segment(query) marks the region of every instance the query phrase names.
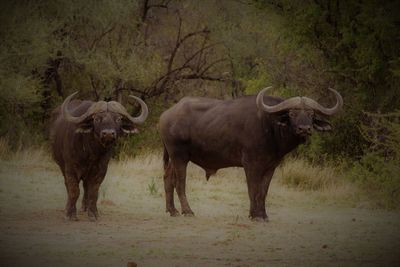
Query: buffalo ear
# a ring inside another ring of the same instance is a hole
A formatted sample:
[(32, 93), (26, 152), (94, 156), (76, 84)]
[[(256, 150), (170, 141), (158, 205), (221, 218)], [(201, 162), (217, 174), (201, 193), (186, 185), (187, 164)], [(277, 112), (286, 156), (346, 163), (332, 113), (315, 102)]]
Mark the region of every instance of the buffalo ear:
[(314, 128), (318, 131), (330, 131), (332, 130), (332, 126), (327, 120), (320, 118), (315, 118), (313, 122), (313, 124)]
[(129, 134), (134, 134), (139, 133), (139, 131), (135, 126), (134, 124), (129, 121), (125, 120), (123, 120), (121, 127), (121, 129), (124, 133)]
[(128, 129), (123, 127), (121, 128), (124, 133), (129, 134), (134, 134), (139, 133), (139, 130), (138, 129), (134, 127), (132, 129)]
[(280, 126), (287, 126), (289, 123), (289, 117), (286, 111), (285, 113), (278, 115), (277, 114), (277, 118), (275, 122), (275, 123)]
[(78, 125), (78, 127), (75, 131), (75, 133), (91, 133), (93, 130), (93, 126), (92, 119), (88, 120), (86, 120)]

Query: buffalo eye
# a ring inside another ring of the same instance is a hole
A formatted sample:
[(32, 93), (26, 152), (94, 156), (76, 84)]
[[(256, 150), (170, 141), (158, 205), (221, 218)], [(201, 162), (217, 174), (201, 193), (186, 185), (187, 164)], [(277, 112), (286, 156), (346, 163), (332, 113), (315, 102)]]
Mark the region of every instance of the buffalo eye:
[(94, 117), (94, 123), (100, 123), (102, 119), (100, 118), (102, 117)]
[(289, 111), (288, 115), (289, 113), (289, 117), (293, 118), (296, 117), (297, 113), (294, 111)]
[(314, 111), (312, 110), (308, 110), (306, 111), (308, 116), (311, 117), (314, 115)]
[(118, 117), (116, 120), (117, 123), (121, 123), (122, 119), (122, 117)]

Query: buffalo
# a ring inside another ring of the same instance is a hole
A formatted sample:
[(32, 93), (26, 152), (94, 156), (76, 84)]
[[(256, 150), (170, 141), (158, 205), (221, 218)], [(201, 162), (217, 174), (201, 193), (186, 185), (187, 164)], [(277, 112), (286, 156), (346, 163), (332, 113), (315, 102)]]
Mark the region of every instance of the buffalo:
[(99, 188), (106, 174), (113, 146), (120, 135), (131, 133), (137, 133), (136, 125), (144, 123), (148, 115), (148, 108), (144, 101), (137, 97), (129, 96), (135, 100), (141, 105), (141, 111), (140, 115), (136, 117), (132, 117), (121, 104), (115, 101), (101, 101), (95, 102), (91, 101), (71, 100), (78, 93), (76, 92), (67, 97), (61, 106), (54, 110), (50, 129), (51, 135), (53, 158), (59, 166), (64, 177), (68, 198), (65, 211), (66, 218), (70, 220), (77, 220), (76, 209), (76, 203), (80, 193), (79, 184), (82, 179), (83, 182), (84, 194), (82, 201), (82, 211), (86, 211), (90, 220), (95, 221), (98, 217), (97, 203)]
[(258, 95), (246, 96), (231, 100), (222, 100), (199, 97), (185, 97), (161, 115), (159, 122), (159, 129), (164, 148), (164, 183), (166, 198), (166, 210), (172, 216), (180, 215), (174, 204), (174, 188), (180, 200), (182, 214), (188, 216), (194, 215), (188, 203), (185, 190), (187, 165), (189, 160), (204, 169), (207, 179), (219, 169), (229, 167), (244, 167), (250, 201), (250, 208), (249, 217), (254, 220), (265, 222), (268, 218), (265, 207), (265, 202), (269, 185), (275, 169), (280, 163), (285, 155), (307, 140), (313, 130), (322, 131), (328, 131), (332, 128), (327, 118), (339, 112), (343, 105), (343, 100), (340, 94), (333, 89), (329, 88), (336, 98), (336, 105), (331, 108), (326, 108), (311, 98), (305, 97), (294, 97), (287, 99), (265, 95), (271, 86), (259, 91)]

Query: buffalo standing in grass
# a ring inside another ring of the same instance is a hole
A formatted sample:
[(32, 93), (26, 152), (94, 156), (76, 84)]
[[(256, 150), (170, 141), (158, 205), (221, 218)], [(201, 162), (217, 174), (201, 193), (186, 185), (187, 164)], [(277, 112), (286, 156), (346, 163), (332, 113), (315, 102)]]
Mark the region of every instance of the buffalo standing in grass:
[(246, 96), (232, 100), (223, 100), (195, 97), (185, 97), (161, 115), (159, 123), (160, 134), (164, 145), (164, 183), (166, 195), (166, 211), (175, 216), (180, 214), (174, 206), (174, 187), (181, 203), (182, 215), (194, 215), (187, 201), (185, 190), (187, 165), (190, 160), (205, 170), (207, 179), (219, 169), (229, 167), (243, 167), (245, 171), (250, 201), (250, 208), (249, 217), (256, 220), (267, 220), (265, 201), (269, 185), (275, 169), (286, 155), (300, 144), (304, 143), (313, 130), (322, 131), (328, 131), (332, 129), (326, 118), (335, 114), (342, 108), (343, 102), (341, 95), (336, 90), (330, 89), (334, 94), (337, 102), (333, 108), (326, 108), (310, 98), (304, 97), (295, 97), (285, 100), (281, 98), (264, 95), (270, 87), (264, 89), (256, 96)]
[(83, 180), (84, 195), (82, 201), (82, 210), (88, 212), (88, 215), (91, 220), (96, 220), (98, 216), (97, 205), (98, 194), (99, 188), (106, 174), (111, 154), (111, 149), (117, 138), (124, 133), (133, 133), (137, 132), (136, 125), (141, 124), (145, 121), (148, 115), (148, 109), (146, 103), (139, 98), (133, 96), (129, 96), (138, 101), (141, 107), (141, 114), (137, 117), (132, 117), (120, 103), (113, 101), (108, 102), (102, 101), (95, 102), (91, 101), (71, 100), (77, 93), (74, 93), (66, 98), (63, 104), (53, 112), (53, 118), (51, 128), (51, 133), (53, 156), (54, 159), (59, 166), (65, 179), (65, 183), (68, 195), (68, 199), (65, 212), (68, 219), (73, 220), (77, 220), (76, 211), (76, 202), (80, 194), (79, 185), (80, 180)]

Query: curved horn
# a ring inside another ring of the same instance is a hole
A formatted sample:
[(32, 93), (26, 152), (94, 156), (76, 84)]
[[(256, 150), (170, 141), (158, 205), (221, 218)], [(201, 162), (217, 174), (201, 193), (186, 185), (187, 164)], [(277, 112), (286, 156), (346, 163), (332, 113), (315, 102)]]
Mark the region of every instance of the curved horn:
[(138, 101), (141, 106), (141, 113), (140, 115), (136, 117), (132, 117), (121, 104), (115, 101), (112, 101), (108, 102), (108, 108), (110, 111), (118, 113), (124, 116), (129, 119), (132, 123), (136, 124), (140, 124), (144, 123), (144, 122), (148, 116), (148, 108), (145, 102), (141, 99), (135, 96), (130, 95), (129, 97), (130, 97)]
[(286, 100), (273, 106), (270, 106), (264, 103), (263, 99), (264, 95), (272, 86), (265, 88), (257, 94), (256, 102), (258, 109), (262, 110), (268, 113), (274, 113), (289, 109), (299, 105), (301, 102), (301, 98), (299, 97), (293, 97)]
[(65, 99), (61, 107), (61, 110), (63, 118), (67, 121), (74, 123), (79, 123), (83, 121), (89, 116), (97, 112), (107, 111), (107, 106), (106, 102), (102, 101), (97, 102), (92, 104), (87, 110), (84, 114), (81, 115), (76, 117), (71, 114), (68, 109), (68, 105), (72, 99), (78, 92), (78, 91), (72, 94)]
[(78, 91), (75, 92), (67, 97), (64, 101), (61, 107), (61, 110), (63, 118), (67, 121), (74, 123), (79, 123), (83, 121), (86, 117), (86, 113), (78, 117), (72, 116), (69, 111), (68, 109), (68, 105), (74, 96), (78, 94)]
[(305, 104), (313, 109), (318, 111), (323, 114), (329, 116), (333, 115), (340, 111), (343, 105), (343, 99), (341, 95), (335, 90), (331, 88), (328, 88), (330, 91), (334, 93), (337, 101), (335, 106), (331, 108), (326, 108), (324, 107), (314, 100), (307, 97), (302, 97), (303, 100)]

